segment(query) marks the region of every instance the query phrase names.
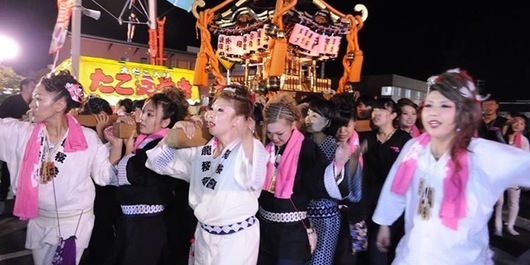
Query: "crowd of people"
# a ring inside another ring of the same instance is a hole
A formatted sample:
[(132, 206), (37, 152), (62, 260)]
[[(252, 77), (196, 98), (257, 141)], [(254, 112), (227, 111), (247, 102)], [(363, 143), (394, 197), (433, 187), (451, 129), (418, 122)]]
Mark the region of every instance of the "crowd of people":
[[(62, 264), (58, 260), (71, 260), (72, 264), (79, 264), (86, 248), (89, 264), (118, 265), (212, 264), (307, 265), (473, 264), (493, 264), (489, 241), (490, 236), (519, 235), (515, 228), (521, 187), (530, 187), (530, 179), (524, 176), (530, 169), (530, 145), (525, 135), (527, 118), (524, 114), (512, 112), (508, 118), (499, 116), (496, 98), (479, 95), (473, 79), (464, 69), (450, 69), (427, 80), (428, 92), (422, 103), (405, 98), (397, 100), (337, 93), (330, 98), (316, 97), (297, 100), (287, 94), (277, 93), (258, 106), (252, 91), (238, 84), (220, 86), (199, 117), (190, 112), (184, 93), (177, 87), (168, 87), (142, 100), (121, 99), (113, 108), (104, 98), (85, 96), (83, 86), (67, 71), (51, 74), (38, 81), (29, 79), (21, 83), (21, 99), (29, 105), (24, 109), (26, 116), (0, 113), (0, 158), (9, 170), (12, 190), (15, 195), (14, 215), (28, 222), (26, 247), (31, 250), (35, 264)], [(211, 137), (196, 146), (180, 145), (171, 139), (171, 134), (180, 133), (190, 139), (206, 127)], [(134, 125), (136, 129), (124, 137), (115, 135), (108, 118), (116, 114), (116, 122)], [(95, 115), (96, 125), (89, 128), (76, 121), (76, 114)], [(504, 200), (508, 206), (507, 220), (503, 223)]]

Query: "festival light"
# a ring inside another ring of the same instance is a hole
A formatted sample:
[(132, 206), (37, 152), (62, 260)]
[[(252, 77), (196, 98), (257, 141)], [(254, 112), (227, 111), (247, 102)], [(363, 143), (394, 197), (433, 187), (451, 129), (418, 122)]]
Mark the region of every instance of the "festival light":
[(15, 58), (18, 54), (19, 48), (17, 43), (12, 39), (11, 38), (4, 35), (0, 35), (0, 64), (5, 60), (11, 59)]

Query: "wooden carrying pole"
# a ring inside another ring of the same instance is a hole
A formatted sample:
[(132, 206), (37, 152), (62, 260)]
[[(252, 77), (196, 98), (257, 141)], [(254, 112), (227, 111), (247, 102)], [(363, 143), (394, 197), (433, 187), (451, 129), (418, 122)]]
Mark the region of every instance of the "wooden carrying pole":
[(185, 132), (181, 129), (170, 129), (166, 138), (166, 143), (169, 147), (178, 148), (194, 147), (197, 146), (205, 145), (212, 137), (209, 132), (208, 128), (204, 127), (196, 130), (194, 135), (191, 139), (186, 136)]
[[(94, 115), (74, 115), (74, 118), (78, 120), (78, 121), (82, 126), (91, 127), (96, 127), (97, 123), (96, 116)], [(114, 121), (115, 123), (118, 117), (117, 115), (113, 114), (114, 115), (109, 115), (109, 119), (107, 123), (107, 126), (113, 125)]]

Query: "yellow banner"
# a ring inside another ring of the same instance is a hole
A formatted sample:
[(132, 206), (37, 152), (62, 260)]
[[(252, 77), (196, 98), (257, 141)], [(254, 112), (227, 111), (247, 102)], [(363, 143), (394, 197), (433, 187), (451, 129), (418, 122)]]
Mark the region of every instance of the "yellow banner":
[[(80, 56), (79, 76), (78, 81), (83, 85), (84, 89), (85, 95), (96, 94), (105, 99), (112, 105), (115, 105), (119, 100), (124, 98), (137, 99), (147, 98), (158, 92), (163, 88), (172, 85), (181, 89), (186, 93), (186, 97), (191, 103), (200, 101), (199, 91), (197, 87), (190, 85), (194, 75), (193, 70), (175, 68), (130, 62), (121, 62), (113, 60), (93, 57)], [(58, 66), (55, 71), (71, 69), (71, 60), (67, 59)]]

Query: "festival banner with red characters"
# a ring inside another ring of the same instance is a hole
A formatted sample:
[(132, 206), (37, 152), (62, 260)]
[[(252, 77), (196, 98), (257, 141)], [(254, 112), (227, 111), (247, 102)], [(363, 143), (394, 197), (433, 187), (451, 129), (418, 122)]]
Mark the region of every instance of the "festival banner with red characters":
[[(188, 100), (191, 104), (200, 101), (199, 91), (197, 87), (191, 85), (195, 71), (191, 70), (154, 65), (130, 62), (123, 62), (107, 59), (92, 57), (80, 56), (80, 67), (79, 80), (84, 88), (85, 95), (95, 94), (107, 100), (111, 105), (115, 105), (118, 100), (125, 98), (136, 99), (147, 98), (164, 88), (170, 86), (178, 87), (184, 91)], [(55, 71), (71, 68), (71, 60), (67, 59), (58, 66)]]
[(49, 50), (49, 54), (55, 53), (63, 47), (66, 37), (72, 13), (72, 9), (74, 5), (74, 0), (58, 0), (57, 3), (58, 10), (58, 14), (51, 41)]

